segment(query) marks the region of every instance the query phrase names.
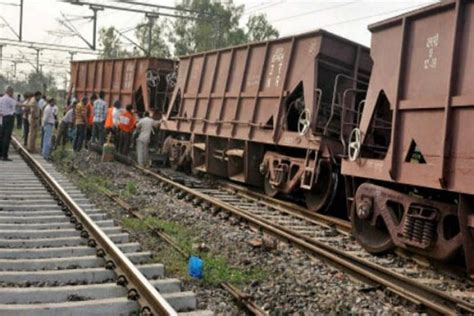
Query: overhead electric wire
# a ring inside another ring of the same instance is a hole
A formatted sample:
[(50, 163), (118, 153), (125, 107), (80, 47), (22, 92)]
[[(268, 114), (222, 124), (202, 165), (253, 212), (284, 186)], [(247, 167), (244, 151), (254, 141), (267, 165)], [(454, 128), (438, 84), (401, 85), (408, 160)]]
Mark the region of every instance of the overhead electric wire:
[[(322, 25), (318, 25), (319, 28), (328, 28), (349, 23), (355, 22), (363, 20), (372, 18), (385, 16), (389, 14), (399, 12), (403, 13), (407, 11), (420, 8), (429, 4), (435, 3), (440, 1), (430, 1), (432, 2), (419, 4), (398, 9), (381, 12), (374, 14), (357, 17), (352, 19), (348, 19), (340, 21), (334, 23), (330, 23)], [(304, 14), (285, 18), (288, 19), (310, 14), (310, 12)], [(329, 7), (323, 9), (326, 10), (332, 9), (341, 5), (336, 6)], [(345, 3), (345, 5), (351, 4), (357, 1), (354, 1), (350, 3)], [(321, 12), (322, 9), (316, 12)], [(311, 13), (315, 13), (313, 10)], [(269, 22), (275, 22), (274, 20)]]
[(287, 17), (283, 17), (278, 19), (272, 20), (269, 22), (273, 23), (282, 21), (290, 19), (297, 18), (303, 16), (311, 15), (312, 14), (330, 10), (345, 6), (347, 6), (353, 4), (357, 2), (357, 0), (354, 0), (354, 1), (343, 3), (328, 7), (318, 9), (303, 13)]
[(171, 6), (160, 5), (151, 3), (144, 2), (133, 0), (135, 1), (127, 0), (115, 0), (116, 2), (123, 3), (127, 3), (129, 4), (142, 6), (149, 7), (157, 9), (157, 14), (159, 9), (175, 11), (186, 13), (196, 14), (201, 15), (206, 15), (212, 17), (220, 16), (217, 14), (213, 14), (208, 12), (195, 10), (191, 9), (175, 7)]
[(249, 10), (252, 9), (252, 10), (261, 6), (263, 6), (268, 4), (272, 2), (273, 1), (262, 1), (262, 2), (254, 4), (255, 5), (251, 5), (245, 8), (245, 10)]
[(17, 7), (21, 6), (19, 4), (4, 2), (0, 2), (0, 5), (13, 6), (17, 6)]
[[(371, 18), (376, 17), (382, 16), (393, 13), (405, 11), (407, 10), (420, 8), (427, 5), (426, 4), (425, 2), (424, 4), (420, 4), (413, 6), (406, 7), (394, 10), (382, 12), (376, 14), (364, 16), (356, 18), (338, 22), (324, 25), (320, 26), (322, 27), (330, 27), (335, 26), (362, 20)], [(438, 1), (433, 1), (433, 3), (437, 2)]]
[(255, 14), (255, 12), (256, 12), (267, 9), (271, 7), (285, 3), (286, 3), (286, 0), (280, 0), (279, 2), (275, 2), (271, 3), (271, 2), (265, 6), (264, 6), (260, 8), (256, 8), (251, 11), (243, 13), (243, 16)]

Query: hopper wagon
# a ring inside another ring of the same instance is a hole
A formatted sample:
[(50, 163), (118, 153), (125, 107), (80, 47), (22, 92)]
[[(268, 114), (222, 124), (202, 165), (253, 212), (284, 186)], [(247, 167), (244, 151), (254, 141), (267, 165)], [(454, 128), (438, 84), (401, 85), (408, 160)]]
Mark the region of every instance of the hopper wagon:
[(161, 127), (168, 135), (163, 146), (163, 151), (168, 157), (172, 167), (177, 168), (188, 166), (195, 170), (227, 178), (250, 185), (263, 187), (266, 193), (272, 196), (278, 193), (289, 194), (303, 192), (308, 208), (317, 212), (327, 212), (340, 187), (339, 174), (340, 157), (343, 153), (341, 142), (341, 109), (345, 107), (358, 108), (365, 97), (372, 65), (368, 48), (323, 30), (318, 30), (304, 34), (196, 54), (180, 58), (177, 80), (167, 113)]
[(351, 214), (354, 236), (369, 252), (378, 253), (397, 247), (440, 260), (463, 257), (469, 276), (474, 277), (474, 62), (474, 1), (448, 0), (369, 26), (372, 36), (371, 54), (374, 64), (367, 94), (362, 113), (345, 141), (347, 153), (342, 162), (342, 173), (346, 176), (347, 198)]

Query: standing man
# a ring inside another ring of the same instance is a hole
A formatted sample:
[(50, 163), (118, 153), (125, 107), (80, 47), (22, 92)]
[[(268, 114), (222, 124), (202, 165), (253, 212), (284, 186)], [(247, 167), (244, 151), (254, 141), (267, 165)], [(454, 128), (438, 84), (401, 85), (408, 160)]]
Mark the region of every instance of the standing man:
[(14, 127), (15, 116), (15, 110), (18, 103), (13, 96), (14, 91), (12, 87), (8, 86), (5, 93), (0, 99), (0, 104), (1, 132), (1, 155), (3, 161), (11, 161), (8, 156), (9, 147), (11, 140), (12, 131)]
[(130, 104), (126, 106), (126, 111), (122, 112), (119, 117), (119, 143), (118, 150), (120, 154), (127, 156), (129, 152), (130, 145), (134, 128), (136, 123), (136, 119), (133, 113), (132, 114), (133, 106)]
[(21, 130), (22, 128), (22, 111), (21, 98), (21, 94), (18, 94), (17, 97), (17, 105), (15, 110), (16, 122), (16, 128)]
[(28, 92), (27, 91), (24, 95), (24, 99), (22, 113), (22, 117), (23, 137), (24, 145), (26, 148), (27, 144), (29, 131), (29, 115), (30, 109), (29, 104), (33, 98), (32, 94)]
[(40, 91), (37, 91), (35, 94), (35, 98), (37, 98), (37, 105), (41, 112), (41, 114), (47, 104), (46, 97), (45, 95), (44, 97)]
[(151, 135), (154, 133), (153, 128), (159, 127), (161, 120), (156, 121), (151, 118), (149, 112), (145, 112), (143, 117), (137, 124), (137, 128), (139, 131), (139, 135), (136, 142), (137, 159), (139, 166), (143, 167), (147, 167), (149, 162), (149, 146)]
[(27, 149), (32, 153), (36, 153), (36, 141), (38, 129), (40, 128), (39, 119), (40, 121), (40, 107), (42, 103), (42, 95), (39, 91), (34, 94), (34, 98), (31, 98), (29, 103), (27, 105), (29, 109), (29, 129), (27, 145)]
[(111, 105), (109, 105), (109, 106), (106, 113), (106, 117), (104, 125), (105, 129), (105, 134), (106, 132), (107, 136), (113, 136), (113, 131), (114, 127), (113, 122), (113, 113), (114, 107)]
[(121, 104), (122, 103), (118, 100), (117, 99), (114, 103), (109, 119), (108, 121), (106, 117), (107, 124), (105, 125), (110, 126), (111, 123), (111, 128), (108, 133), (111, 131), (113, 137), (113, 141), (116, 147), (118, 148), (119, 142), (119, 131), (118, 124), (119, 126), (120, 115), (123, 110)]
[(99, 93), (99, 98), (94, 103), (93, 110), (94, 108), (93, 123), (93, 129), (92, 142), (97, 143), (101, 146), (105, 143), (105, 122), (107, 115), (107, 105), (104, 100), (105, 94), (102, 90)]
[(86, 110), (85, 105), (87, 102), (87, 97), (83, 97), (81, 102), (79, 102), (76, 106), (75, 117), (76, 133), (73, 148), (75, 152), (79, 152), (82, 148), (83, 143), (85, 138), (87, 117), (86, 116)]
[(38, 94), (39, 96), (39, 101), (37, 98), (37, 105), (39, 109), (38, 118), (39, 116), (39, 121), (38, 123), (41, 129), (40, 148), (40, 152), (43, 147), (43, 140), (44, 136), (43, 123), (41, 120), (43, 116), (43, 112), (47, 104), (47, 100), (46, 95), (42, 95), (41, 92), (37, 91), (35, 94), (35, 98)]
[(55, 100), (51, 99), (46, 106), (43, 111), (43, 116), (42, 121), (44, 134), (43, 136), (43, 140), (42, 155), (44, 159), (49, 160), (52, 146), (52, 137), (57, 115), (57, 108), (55, 104)]
[(60, 144), (63, 150), (68, 140), (68, 135), (69, 127), (73, 125), (74, 123), (74, 114), (77, 101), (74, 101), (72, 105), (71, 105), (62, 119), (59, 128), (57, 136), (55, 146), (55, 150)]
[(89, 102), (87, 102), (86, 107), (87, 126), (86, 130), (85, 147), (87, 150), (88, 146), (88, 145), (91, 140), (93, 132), (94, 114), (94, 103), (97, 99), (97, 94), (93, 93), (90, 98)]

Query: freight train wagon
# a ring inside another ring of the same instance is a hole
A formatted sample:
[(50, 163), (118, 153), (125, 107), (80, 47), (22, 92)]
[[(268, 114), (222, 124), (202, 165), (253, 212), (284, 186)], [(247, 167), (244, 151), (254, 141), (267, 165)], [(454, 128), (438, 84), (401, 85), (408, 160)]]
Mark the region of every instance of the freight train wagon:
[(372, 66), (368, 48), (322, 30), (300, 35), (191, 55), (180, 59), (178, 78), (168, 111), (161, 128), (170, 134), (164, 144), (163, 153), (167, 154), (172, 167), (176, 168), (190, 165), (193, 170), (229, 178), (233, 180), (255, 186), (263, 186), (267, 194), (304, 192), (308, 209), (320, 212), (327, 211), (335, 197), (339, 186), (339, 163), (343, 148), (340, 140), (341, 108), (358, 108), (365, 94)]
[(121, 101), (122, 105), (132, 104), (137, 112), (152, 110), (156, 116), (160, 117), (162, 113), (166, 112), (169, 101), (176, 79), (176, 61), (168, 59), (143, 57), (139, 58), (105, 59), (77, 61), (71, 62), (71, 83), (69, 93), (70, 96), (74, 96), (79, 99), (84, 96), (90, 97), (93, 93), (98, 94), (100, 90), (106, 93), (106, 102), (110, 104), (117, 100)]
[(366, 100), (360, 121), (346, 140), (348, 154), (342, 163), (342, 173), (346, 175), (348, 201), (352, 210), (351, 219), (355, 237), (367, 250), (377, 253), (386, 251), (396, 246), (437, 259), (464, 258), (469, 276), (474, 279), (474, 46), (474, 2), (448, 0), (370, 26), (372, 37), (371, 53), (374, 64)]

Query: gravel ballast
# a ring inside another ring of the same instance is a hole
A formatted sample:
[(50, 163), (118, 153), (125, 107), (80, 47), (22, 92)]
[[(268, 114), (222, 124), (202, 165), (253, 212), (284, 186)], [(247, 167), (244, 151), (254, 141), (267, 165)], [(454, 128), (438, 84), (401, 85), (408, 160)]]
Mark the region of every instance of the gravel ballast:
[[(84, 152), (74, 154), (68, 161), (55, 162), (59, 169), (84, 188), (84, 180), (74, 170), (78, 170), (95, 181), (100, 178), (99, 184), (118, 194), (130, 204), (140, 209), (147, 216), (159, 219), (182, 229), (192, 248), (204, 251), (209, 258), (219, 258), (216, 262), (224, 262), (223, 266), (231, 268), (237, 276), (230, 280), (243, 291), (251, 295), (256, 303), (272, 314), (330, 314), (349, 313), (404, 314), (416, 312), (414, 306), (389, 293), (373, 288), (352, 279), (346, 274), (282, 242), (276, 243), (276, 247), (266, 247), (266, 242), (261, 245), (255, 245), (255, 241), (268, 240), (269, 238), (222, 212), (217, 214), (179, 199), (171, 193), (165, 193), (156, 180), (142, 174), (132, 167), (116, 162), (101, 163), (99, 154)], [(197, 295), (199, 309), (210, 309), (219, 314), (243, 314), (228, 293), (218, 285), (219, 277), (214, 276), (212, 280), (196, 280), (186, 276), (185, 259), (159, 239), (151, 236), (151, 231), (129, 226), (130, 218), (126, 211), (91, 187), (85, 193), (101, 208), (126, 227), (134, 239), (142, 243), (145, 249), (153, 251), (158, 262), (162, 257), (182, 262), (174, 266), (167, 265), (167, 276), (182, 278), (185, 289), (194, 291)]]

